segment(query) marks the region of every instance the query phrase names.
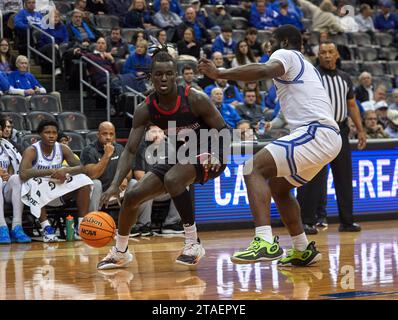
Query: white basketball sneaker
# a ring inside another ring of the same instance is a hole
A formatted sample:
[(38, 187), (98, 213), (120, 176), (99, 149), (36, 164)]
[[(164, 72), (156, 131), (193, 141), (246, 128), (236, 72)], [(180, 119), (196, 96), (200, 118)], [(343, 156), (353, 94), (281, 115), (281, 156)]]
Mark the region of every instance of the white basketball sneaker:
[(205, 250), (200, 242), (198, 238), (198, 242), (193, 244), (191, 243), (186, 243), (181, 251), (180, 255), (176, 258), (176, 263), (192, 266), (192, 265), (196, 265), (199, 261), (205, 254)]
[(133, 255), (129, 252), (127, 247), (125, 252), (121, 252), (117, 250), (115, 246), (113, 246), (110, 250), (106, 257), (101, 260), (97, 265), (97, 269), (102, 270), (120, 268), (128, 267), (127, 266), (133, 259)]

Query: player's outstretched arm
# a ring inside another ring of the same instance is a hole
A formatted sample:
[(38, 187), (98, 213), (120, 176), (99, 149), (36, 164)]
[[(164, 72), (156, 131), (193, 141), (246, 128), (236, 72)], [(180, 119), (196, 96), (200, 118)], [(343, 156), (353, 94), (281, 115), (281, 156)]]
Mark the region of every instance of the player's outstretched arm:
[(217, 69), (213, 62), (205, 58), (202, 58), (199, 63), (198, 68), (200, 72), (213, 79), (223, 79), (235, 81), (243, 81), (248, 82), (257, 81), (279, 77), (285, 74), (285, 71), (282, 63), (276, 60), (271, 60), (264, 64), (256, 63), (240, 66), (225, 70), (221, 70)]
[(138, 149), (145, 131), (145, 129), (150, 119), (148, 110), (147, 106), (145, 102), (142, 102), (137, 108), (134, 115), (133, 122), (133, 126), (130, 132), (127, 144), (122, 153), (119, 159), (115, 176), (109, 188), (103, 194), (101, 198), (100, 204), (100, 208), (108, 203), (110, 198), (113, 196), (119, 196), (119, 188), (125, 178), (131, 170), (132, 165), (135, 158), (136, 153)]

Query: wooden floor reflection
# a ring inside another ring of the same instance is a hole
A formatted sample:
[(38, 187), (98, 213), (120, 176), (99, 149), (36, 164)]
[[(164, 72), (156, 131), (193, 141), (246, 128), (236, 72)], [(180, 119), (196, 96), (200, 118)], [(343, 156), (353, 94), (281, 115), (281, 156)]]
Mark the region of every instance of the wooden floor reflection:
[[(47, 244), (37, 242), (27, 245), (0, 246), (0, 299), (89, 299), (228, 299), (398, 299), (398, 219), (393, 221), (362, 223), (364, 231), (360, 233), (338, 233), (336, 225), (331, 225), (328, 230), (310, 238), (316, 241), (319, 249), (323, 255), (323, 260), (316, 266), (305, 268), (278, 269), (274, 263), (261, 263), (246, 265), (235, 265), (230, 262), (229, 257), (235, 250), (247, 246), (252, 234), (251, 230), (205, 232), (199, 233), (206, 249), (206, 256), (195, 269), (177, 265), (173, 262), (182, 244), (182, 238), (149, 237), (130, 240), (130, 248), (134, 250), (134, 261), (128, 269), (97, 272), (96, 264), (110, 248), (93, 249), (88, 247), (82, 242)], [(282, 227), (273, 231), (280, 236), (280, 242), (286, 248), (290, 246), (289, 237)]]

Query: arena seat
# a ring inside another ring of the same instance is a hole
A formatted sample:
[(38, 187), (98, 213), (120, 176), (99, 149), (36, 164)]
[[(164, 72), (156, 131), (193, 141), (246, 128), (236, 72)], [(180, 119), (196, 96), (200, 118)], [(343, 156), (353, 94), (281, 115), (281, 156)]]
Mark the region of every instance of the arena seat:
[(41, 139), (40, 135), (36, 134), (27, 134), (20, 137), (20, 141), (19, 144), (23, 151), (28, 147), (32, 145), (34, 143), (40, 140), (42, 140)]
[(372, 76), (383, 76), (386, 74), (385, 69), (383, 64), (379, 62), (363, 62), (361, 66), (361, 71), (366, 71), (372, 74)]
[(241, 30), (233, 29), (232, 36), (233, 39), (237, 42), (243, 40), (245, 37), (246, 32), (245, 30)]
[(32, 111), (44, 111), (56, 114), (60, 113), (62, 111), (60, 107), (58, 99), (54, 96), (46, 94), (47, 95), (35, 95), (31, 97), (30, 102), (30, 106)]
[(357, 62), (353, 60), (347, 60), (341, 62), (341, 69), (346, 72), (353, 76), (355, 76), (359, 74), (360, 70), (359, 71), (359, 66)]
[(111, 29), (111, 28), (119, 26), (119, 19), (117, 16), (109, 15), (96, 15), (95, 18), (96, 25), (101, 28)]
[(60, 126), (60, 130), (65, 131), (76, 131), (80, 133), (86, 133), (90, 130), (88, 130), (87, 119), (85, 115), (79, 112), (63, 112), (59, 114), (58, 114), (57, 118)]
[(55, 6), (58, 11), (59, 11), (61, 15), (67, 14), (69, 12), (73, 9), (72, 7), (72, 3), (67, 1), (54, 1)]
[(240, 17), (232, 17), (233, 27), (239, 30), (246, 30), (248, 28), (249, 24), (246, 18)]
[(55, 116), (48, 112), (42, 111), (32, 111), (25, 116), (26, 122), (26, 128), (30, 131), (35, 133), (39, 124), (42, 120), (49, 120), (56, 121), (56, 120)]
[(388, 68), (389, 72), (389, 74), (391, 74), (395, 76), (397, 76), (398, 74), (398, 61), (391, 61), (387, 63)]
[(352, 42), (358, 46), (364, 46), (369, 47), (367, 46), (372, 46), (371, 36), (369, 34), (362, 32), (355, 32), (357, 33), (352, 33)]
[(379, 54), (380, 58), (385, 60), (392, 61), (396, 60), (398, 57), (398, 50), (394, 48), (390, 47), (385, 47), (387, 48), (380, 48)]
[(69, 146), (72, 151), (77, 152), (80, 154), (86, 145), (86, 141), (83, 136), (79, 133), (75, 132), (70, 132), (64, 131), (63, 133), (68, 136), (69, 140)]
[(16, 95), (5, 95), (1, 97), (1, 101), (3, 106), (1, 110), (4, 111), (15, 112), (25, 114), (29, 112), (29, 109), (27, 101), (25, 97), (24, 96)]
[(378, 53), (377, 49), (370, 47), (359, 47), (355, 50), (357, 50), (357, 54), (359, 59), (365, 61), (374, 61), (378, 59)]
[(97, 136), (98, 132), (99, 131), (92, 131), (88, 132), (85, 136), (86, 140), (86, 145), (88, 145), (94, 142), (99, 138)]
[(126, 42), (130, 43), (132, 40), (133, 35), (137, 33), (139, 31), (143, 31), (143, 29), (135, 28), (123, 28), (122, 31), (122, 37)]
[(265, 42), (268, 42), (270, 40), (271, 36), (271, 32), (266, 30), (258, 30), (258, 34), (257, 39), (261, 44)]
[(383, 33), (379, 32), (381, 33), (375, 33), (376, 43), (382, 47), (388, 47), (392, 44), (393, 40), (393, 36), (391, 34), (387, 33)]

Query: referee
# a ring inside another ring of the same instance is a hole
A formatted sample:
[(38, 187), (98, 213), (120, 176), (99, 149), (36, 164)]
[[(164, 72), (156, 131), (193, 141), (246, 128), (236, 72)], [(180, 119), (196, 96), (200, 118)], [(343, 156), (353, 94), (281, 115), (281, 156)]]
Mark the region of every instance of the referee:
[[(333, 175), (339, 213), (340, 223), (339, 232), (356, 232), (361, 230), (360, 226), (354, 222), (353, 213), (352, 166), (351, 152), (348, 135), (350, 131), (347, 118), (349, 113), (358, 131), (358, 149), (363, 149), (366, 145), (366, 135), (362, 126), (361, 118), (359, 110), (355, 100), (353, 85), (349, 75), (342, 71), (337, 69), (336, 64), (339, 57), (336, 45), (331, 42), (324, 42), (320, 44), (319, 53), (319, 67), (317, 68), (320, 73), (323, 84), (331, 100), (334, 111), (334, 117), (339, 126), (342, 140), (342, 148), (339, 154), (330, 164)], [(299, 188), (297, 192), (297, 198), (300, 205), (304, 229), (307, 234), (317, 234), (316, 225), (327, 227), (326, 216), (327, 178), (327, 165), (309, 183)], [(317, 220), (317, 215), (321, 215), (320, 220)]]

